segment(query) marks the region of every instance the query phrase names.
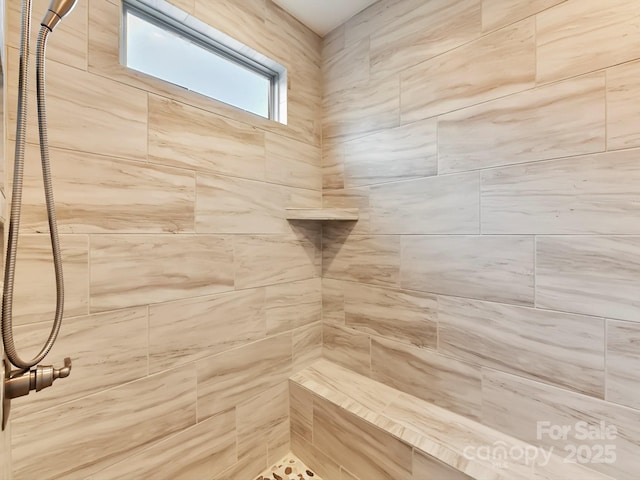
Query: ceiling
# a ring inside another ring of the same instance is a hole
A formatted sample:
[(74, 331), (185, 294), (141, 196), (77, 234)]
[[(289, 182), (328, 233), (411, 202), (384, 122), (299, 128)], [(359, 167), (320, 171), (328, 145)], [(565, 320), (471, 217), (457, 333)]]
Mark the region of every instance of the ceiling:
[(272, 0), (322, 37), (370, 5), (378, 0)]

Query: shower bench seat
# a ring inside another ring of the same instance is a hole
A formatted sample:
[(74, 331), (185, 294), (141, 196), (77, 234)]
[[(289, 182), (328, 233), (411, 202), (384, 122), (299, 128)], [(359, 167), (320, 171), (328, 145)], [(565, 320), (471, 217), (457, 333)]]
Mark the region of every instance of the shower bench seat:
[(507, 465), (484, 459), (488, 452), (498, 452), (500, 448), (513, 449), (514, 454), (535, 447), (464, 417), (375, 381), (325, 360), (321, 360), (290, 378), (291, 439), (293, 452), (326, 480), (350, 479), (371, 480), (393, 479), (398, 480), (563, 480), (567, 479), (594, 480), (613, 480), (612, 478), (579, 465), (566, 463), (558, 456), (552, 455), (546, 466), (536, 465), (531, 462), (510, 460)]

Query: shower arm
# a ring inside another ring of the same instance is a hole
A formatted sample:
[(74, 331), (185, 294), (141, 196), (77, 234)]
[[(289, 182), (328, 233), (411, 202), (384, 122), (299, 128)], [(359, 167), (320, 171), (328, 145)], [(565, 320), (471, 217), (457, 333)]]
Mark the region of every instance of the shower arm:
[(62, 264), (51, 178), (47, 128), (45, 79), (45, 61), (48, 36), (64, 16), (72, 10), (77, 0), (53, 0), (41, 24), (36, 53), (38, 121), (43, 178), (56, 281), (56, 310), (53, 324), (49, 337), (35, 358), (25, 361), (18, 355), (13, 334), (13, 302), (16, 258), (22, 201), (27, 119), (29, 45), (31, 25), (31, 0), (23, 0), (21, 40), (20, 51), (20, 69), (14, 178), (4, 281), (1, 330), (7, 360), (19, 370), (10, 371), (10, 365), (6, 366), (4, 389), (5, 407), (3, 411), (3, 429), (6, 422), (9, 410), (7, 401), (18, 396), (26, 395), (32, 390), (38, 391), (49, 386), (57, 379), (69, 376), (71, 369), (71, 360), (66, 357), (64, 368), (58, 370), (50, 366), (38, 365), (36, 369), (30, 370), (47, 356), (56, 341), (62, 322), (64, 299), (64, 286)]

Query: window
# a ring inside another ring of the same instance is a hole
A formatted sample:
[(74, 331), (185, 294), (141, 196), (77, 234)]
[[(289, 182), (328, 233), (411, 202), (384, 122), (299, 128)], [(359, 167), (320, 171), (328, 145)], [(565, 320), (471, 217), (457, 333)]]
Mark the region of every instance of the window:
[(286, 70), (282, 66), (245, 46), (164, 1), (142, 0), (126, 0), (124, 4), (123, 29), (124, 34), (122, 61), (127, 67), (261, 116), (286, 123)]

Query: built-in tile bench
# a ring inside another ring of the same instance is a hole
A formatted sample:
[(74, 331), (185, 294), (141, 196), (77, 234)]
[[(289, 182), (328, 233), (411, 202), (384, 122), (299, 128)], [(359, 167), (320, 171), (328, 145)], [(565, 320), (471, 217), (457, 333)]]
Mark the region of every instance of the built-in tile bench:
[(503, 464), (483, 459), (488, 452), (499, 451), (501, 447), (512, 450), (515, 456), (524, 451), (541, 453), (539, 449), (466, 418), (353, 372), (325, 360), (320, 361), (290, 378), (291, 439), (293, 452), (326, 480), (469, 480), (613, 480), (612, 478), (576, 464), (564, 463), (562, 458), (552, 455), (546, 463), (513, 459)]

